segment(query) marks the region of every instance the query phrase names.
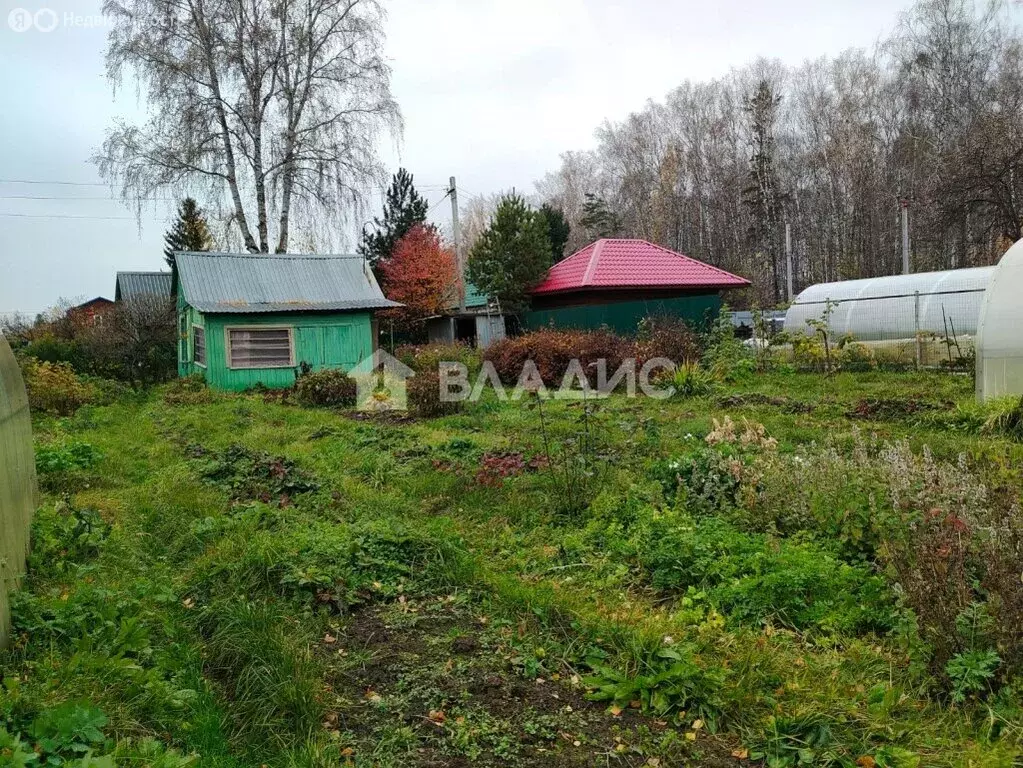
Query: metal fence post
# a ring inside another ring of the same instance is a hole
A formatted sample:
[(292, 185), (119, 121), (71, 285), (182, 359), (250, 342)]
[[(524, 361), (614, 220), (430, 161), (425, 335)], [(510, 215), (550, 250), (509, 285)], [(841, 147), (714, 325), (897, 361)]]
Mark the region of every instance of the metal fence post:
[(918, 289), (915, 293), (915, 340), (916, 352), (915, 356), (916, 368), (918, 371), (922, 365), (922, 343), (920, 323), (920, 293)]

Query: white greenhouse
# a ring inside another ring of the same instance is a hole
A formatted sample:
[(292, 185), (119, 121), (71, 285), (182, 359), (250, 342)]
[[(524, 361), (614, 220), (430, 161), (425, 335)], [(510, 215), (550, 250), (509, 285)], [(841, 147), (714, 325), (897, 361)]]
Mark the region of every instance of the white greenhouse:
[(849, 334), (861, 341), (891, 341), (916, 339), (919, 334), (972, 336), (976, 334), (984, 294), (995, 272), (996, 266), (892, 276), (812, 285), (798, 295), (786, 313), (784, 329), (791, 333), (816, 333), (813, 321), (823, 321), (831, 307), (827, 330), (835, 338)]
[(1011, 247), (1002, 258), (989, 285), (982, 305), (976, 342), (977, 375), (976, 379), (977, 397), (981, 400), (1010, 395), (1023, 395), (1023, 240)]

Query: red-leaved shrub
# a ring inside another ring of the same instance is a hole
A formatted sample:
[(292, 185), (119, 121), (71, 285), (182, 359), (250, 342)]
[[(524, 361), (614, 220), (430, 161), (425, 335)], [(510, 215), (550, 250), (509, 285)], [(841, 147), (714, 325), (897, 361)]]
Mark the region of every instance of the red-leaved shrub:
[(503, 339), (490, 346), (484, 353), (484, 359), (492, 363), (503, 383), (511, 385), (518, 380), (527, 361), (534, 363), (545, 385), (555, 387), (560, 385), (572, 360), (578, 360), (591, 384), (597, 386), (597, 361), (603, 359), (607, 361), (607, 372), (609, 377), (618, 369), (622, 361), (635, 356), (635, 342), (605, 331), (575, 331), (541, 330), (516, 337)]

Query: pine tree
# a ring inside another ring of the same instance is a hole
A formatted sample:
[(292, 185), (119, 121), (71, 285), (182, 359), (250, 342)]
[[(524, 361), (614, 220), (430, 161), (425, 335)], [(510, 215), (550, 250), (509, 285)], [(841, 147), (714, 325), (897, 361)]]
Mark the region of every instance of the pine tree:
[(528, 206), (522, 197), (512, 194), (502, 198), (488, 227), (474, 245), (469, 255), (467, 267), (468, 279), (484, 294), (499, 299), (503, 308), (512, 313), (525, 309), (528, 304), (528, 291), (544, 277), (552, 262), (552, 251), (546, 218)]
[(552, 257), (554, 264), (564, 258), (564, 251), (570, 235), (571, 229), (570, 225), (562, 210), (545, 202), (538, 211), (539, 215), (545, 220), (552, 249)]
[(175, 266), (174, 251), (204, 252), (211, 250), (214, 245), (213, 239), (203, 213), (194, 199), (188, 197), (183, 200), (179, 206), (177, 218), (172, 227), (164, 236), (165, 246), (164, 253), (166, 262), (173, 270)]
[(392, 256), (395, 246), (409, 231), (414, 225), (426, 225), (428, 202), (416, 190), (413, 183), (413, 175), (401, 167), (393, 177), (387, 192), (383, 212), (383, 218), (374, 218), (373, 227), (375, 231), (363, 230), (363, 238), (358, 251), (368, 262), (374, 271), (378, 271), (378, 265)]
[(781, 302), (780, 263), (782, 248), (782, 200), (775, 165), (775, 144), (773, 132), (781, 97), (775, 95), (771, 85), (767, 80), (762, 80), (755, 91), (745, 102), (744, 109), (749, 117), (752, 136), (753, 153), (750, 162), (749, 183), (744, 191), (743, 200), (751, 213), (749, 236), (751, 251), (768, 259), (772, 282), (771, 296), (775, 305)]
[(604, 198), (587, 192), (582, 208), (583, 214), (578, 222), (586, 231), (591, 240), (620, 237), (623, 228), (620, 218), (610, 207)]

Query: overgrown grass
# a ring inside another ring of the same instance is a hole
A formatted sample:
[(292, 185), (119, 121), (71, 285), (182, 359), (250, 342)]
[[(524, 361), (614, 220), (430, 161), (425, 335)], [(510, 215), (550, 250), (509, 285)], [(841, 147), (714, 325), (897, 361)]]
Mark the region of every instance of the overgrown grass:
[[(93, 447), (98, 484), (71, 487), (68, 501), (50, 495), (37, 521), (32, 574), (16, 604), (17, 646), (3, 658), (6, 679), (20, 680), (0, 708), (0, 726), (27, 734), (35, 717), (60, 701), (86, 701), (104, 713), (105, 754), (153, 738), (208, 765), (412, 764), (408, 744), (426, 744), (406, 725), (368, 735), (333, 724), (355, 705), (332, 681), (332, 660), (317, 649), (371, 606), (410, 606), (463, 589), (473, 614), (519, 627), (511, 669), (519, 676), (576, 679), (614, 712), (636, 705), (710, 749), (721, 733), (737, 734), (746, 746), (734, 750), (778, 764), (852, 765), (866, 755), (877, 765), (1010, 765), (1021, 744), (1019, 700), (1012, 679), (985, 682), (954, 703), (928, 666), (913, 615), (878, 558), (869, 530), (858, 540), (855, 513), (869, 512), (876, 477), (828, 475), (836, 491), (806, 499), (754, 476), (827, 449), (848, 458), (868, 433), (953, 462), (960, 454), (992, 492), (1018, 498), (1023, 448), (971, 412), (972, 387), (959, 376), (867, 373), (760, 375), (673, 403), (615, 398), (598, 404), (589, 425), (614, 452), (604, 471), (581, 475), (586, 502), (569, 517), (552, 493), (548, 455), (578, 456), (579, 406), (545, 402), (543, 431), (535, 408), (486, 400), (457, 415), (408, 423), (354, 420), (340, 414), (237, 396), (165, 404), (158, 393), (145, 403), (96, 408), (84, 416), (39, 423), (43, 445)], [(477, 712), (472, 731), (453, 731), (441, 748), (495, 762), (499, 727)], [(759, 423), (777, 446), (747, 445), (708, 442), (727, 415), (738, 425)], [(858, 403), (926, 401), (928, 409), (874, 409), (857, 416)], [(631, 766), (634, 752), (611, 750), (611, 758)], [(658, 752), (644, 740), (642, 761)]]

